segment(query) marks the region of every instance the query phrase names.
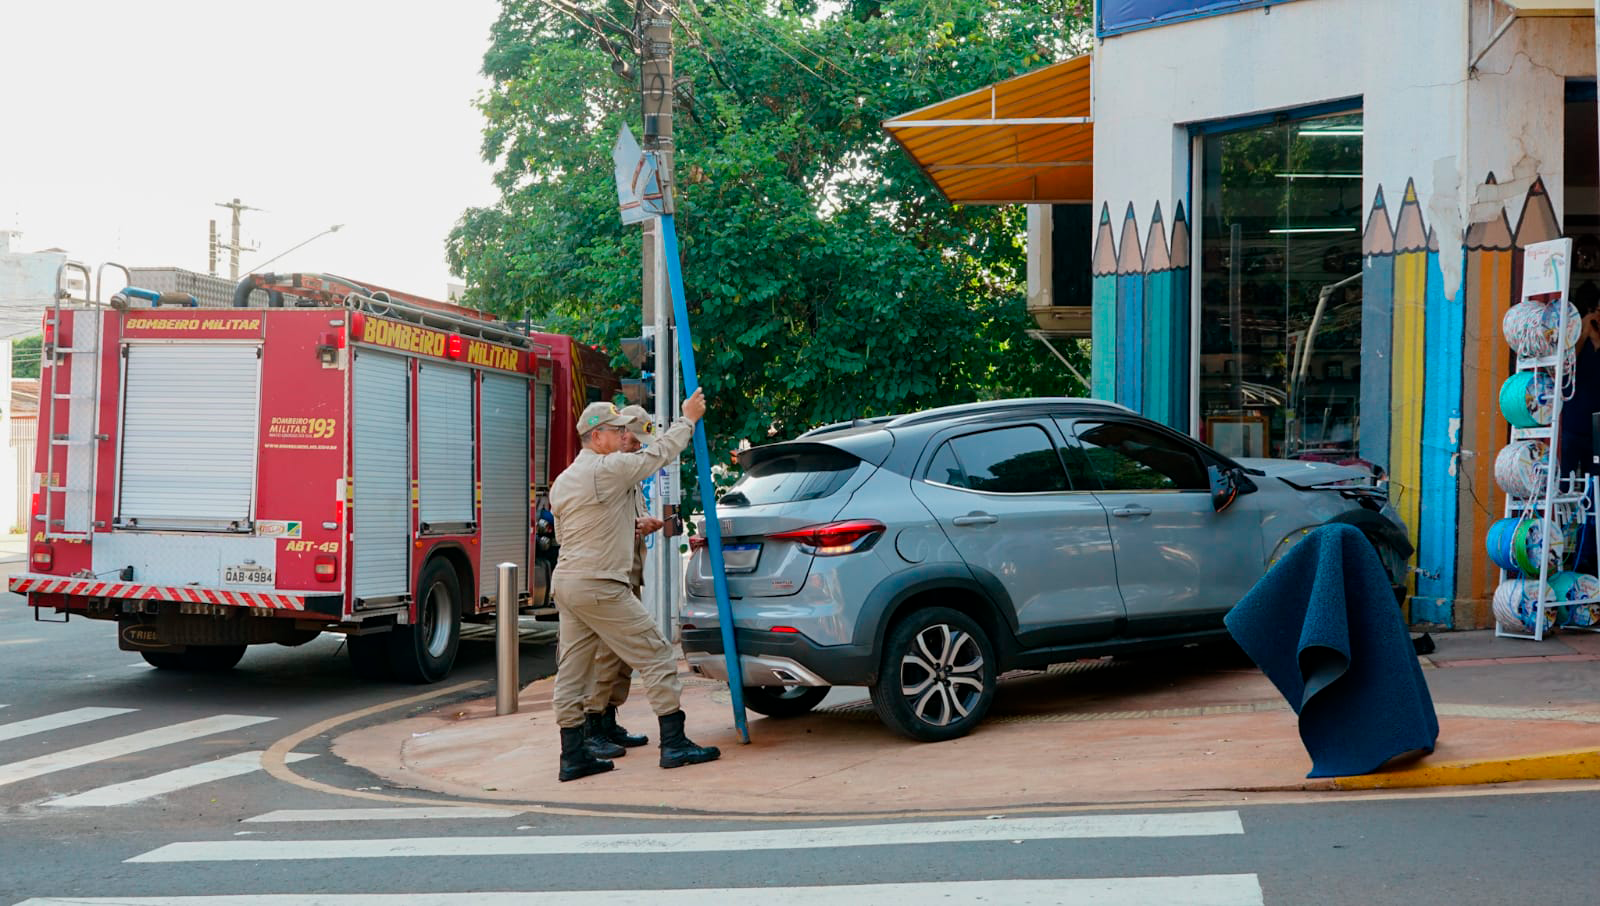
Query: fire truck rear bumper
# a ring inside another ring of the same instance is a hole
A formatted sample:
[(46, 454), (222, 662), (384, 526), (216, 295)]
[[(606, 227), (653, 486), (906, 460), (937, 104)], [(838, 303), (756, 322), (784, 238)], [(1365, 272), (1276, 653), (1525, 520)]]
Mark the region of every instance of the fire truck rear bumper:
[(144, 600), (256, 608), (285, 611), (326, 613), (330, 604), (336, 615), (342, 600), (336, 595), (278, 592), (257, 592), (186, 586), (160, 586), (132, 583), (31, 574), (19, 574), (9, 578), (9, 591), (20, 594), (43, 594), (60, 595), (70, 598), (99, 598), (129, 600)]

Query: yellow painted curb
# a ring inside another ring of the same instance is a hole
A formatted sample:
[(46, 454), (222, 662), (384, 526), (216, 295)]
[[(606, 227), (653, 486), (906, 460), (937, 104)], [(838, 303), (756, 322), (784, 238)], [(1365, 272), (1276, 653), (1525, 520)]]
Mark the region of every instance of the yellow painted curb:
[(1341, 790), (1356, 790), (1485, 784), (1540, 780), (1567, 780), (1600, 778), (1600, 750), (1584, 749), (1499, 759), (1445, 762), (1428, 766), (1377, 774), (1332, 778), (1333, 788)]

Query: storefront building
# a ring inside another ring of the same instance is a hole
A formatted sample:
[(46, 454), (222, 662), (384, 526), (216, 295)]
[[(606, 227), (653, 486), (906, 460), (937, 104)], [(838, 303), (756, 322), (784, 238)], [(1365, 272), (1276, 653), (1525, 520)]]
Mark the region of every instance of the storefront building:
[(1384, 468), (1418, 550), (1409, 618), (1417, 626), (1466, 629), (1491, 626), (1490, 600), (1500, 575), (1485, 555), (1484, 534), (1504, 508), (1491, 468), (1508, 435), (1496, 398), (1512, 366), (1499, 324), (1520, 286), (1519, 248), (1563, 235), (1574, 239), (1573, 293), (1600, 292), (1600, 162), (1597, 155), (1595, 4), (1581, 0), (1276, 0), (1100, 0), (1093, 53), (890, 121), (886, 126), (954, 201), (1030, 203), (1030, 306), (1046, 335), (1092, 334), (1092, 392), (1180, 428), (1233, 455), (1364, 460)]

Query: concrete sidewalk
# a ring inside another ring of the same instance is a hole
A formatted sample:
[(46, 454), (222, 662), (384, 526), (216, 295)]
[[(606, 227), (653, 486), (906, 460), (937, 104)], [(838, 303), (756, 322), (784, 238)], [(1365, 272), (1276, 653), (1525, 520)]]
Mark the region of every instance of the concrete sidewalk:
[(1422, 660), (1442, 728), (1435, 753), (1377, 774), (1330, 780), (1306, 780), (1311, 763), (1297, 735), (1296, 717), (1261, 673), (1237, 655), (1195, 652), (1129, 661), (1079, 661), (1041, 673), (1012, 673), (1002, 679), (990, 717), (969, 737), (935, 745), (909, 742), (880, 725), (861, 689), (837, 690), (815, 713), (778, 721), (750, 713), (750, 745), (739, 744), (724, 685), (686, 676), (684, 703), (691, 738), (724, 749), (720, 762), (663, 772), (655, 763), (657, 728), (639, 689), (621, 711), (622, 724), (652, 737), (652, 745), (634, 750), (610, 773), (563, 784), (555, 781), (559, 746), (549, 702), (551, 679), (524, 688), (520, 713), (496, 718), (492, 698), (350, 733), (336, 740), (335, 753), (401, 787), (420, 788), (463, 798), (636, 811), (664, 810), (747, 815), (833, 815), (1001, 810), (1038, 806), (1275, 797), (1292, 792), (1600, 777), (1600, 634), (1562, 633), (1540, 642), (1494, 638), (1492, 631), (1437, 634), (1438, 651)]

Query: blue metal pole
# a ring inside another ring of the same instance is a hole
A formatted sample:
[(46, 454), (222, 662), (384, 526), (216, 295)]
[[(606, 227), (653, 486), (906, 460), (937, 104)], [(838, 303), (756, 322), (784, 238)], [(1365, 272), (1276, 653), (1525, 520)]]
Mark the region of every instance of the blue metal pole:
[[(699, 488), (704, 516), (708, 555), (711, 566), (734, 717), (743, 742), (749, 742), (742, 688), (742, 675), (735, 639), (733, 618), (725, 570), (722, 540), (710, 467), (711, 463), (703, 420), (696, 423), (693, 440)], [(673, 214), (661, 214), (660, 221), (663, 237), (663, 249), (672, 299), (680, 365), (686, 394), (691, 396), (699, 386), (682, 277)]]

